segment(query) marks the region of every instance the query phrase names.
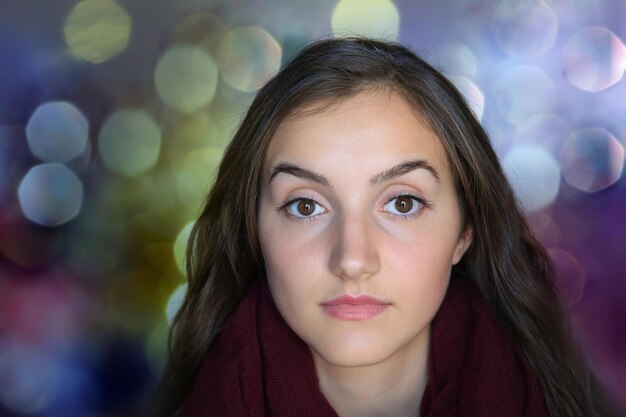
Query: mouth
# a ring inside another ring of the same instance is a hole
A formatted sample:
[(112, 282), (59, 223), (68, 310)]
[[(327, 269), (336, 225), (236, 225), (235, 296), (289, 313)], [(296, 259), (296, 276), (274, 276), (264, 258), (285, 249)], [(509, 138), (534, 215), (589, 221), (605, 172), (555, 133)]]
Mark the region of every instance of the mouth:
[(384, 312), (390, 305), (390, 303), (365, 295), (354, 297), (348, 295), (344, 295), (337, 298), (320, 304), (323, 310), (332, 317), (342, 320), (358, 321), (372, 318)]

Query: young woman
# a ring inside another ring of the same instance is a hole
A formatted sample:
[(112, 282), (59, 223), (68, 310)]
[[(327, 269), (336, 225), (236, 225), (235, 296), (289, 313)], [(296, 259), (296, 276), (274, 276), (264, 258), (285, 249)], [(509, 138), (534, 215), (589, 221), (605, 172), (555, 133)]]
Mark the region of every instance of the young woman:
[(190, 237), (187, 259), (189, 290), (172, 328), (169, 360), (160, 391), (159, 416), (543, 416), (562, 417), (607, 415), (596, 383), (571, 337), (553, 285), (550, 260), (529, 229), (485, 133), (460, 94), (446, 78), (402, 45), (352, 37), (311, 43), (259, 92), (226, 152), (214, 186)]

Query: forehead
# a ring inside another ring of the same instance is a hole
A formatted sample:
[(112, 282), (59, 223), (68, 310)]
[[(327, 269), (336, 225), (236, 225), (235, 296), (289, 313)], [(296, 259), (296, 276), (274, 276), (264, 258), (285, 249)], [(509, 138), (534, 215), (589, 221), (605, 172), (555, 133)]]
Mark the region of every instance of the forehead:
[(275, 164), (285, 160), (308, 165), (323, 164), (324, 160), (331, 164), (357, 162), (365, 162), (373, 168), (384, 168), (408, 159), (425, 159), (438, 168), (445, 176), (449, 176), (446, 153), (439, 138), (427, 125), (420, 114), (403, 98), (397, 94), (380, 90), (368, 90), (348, 98), (332, 102), (318, 102), (306, 107), (288, 118), (280, 125), (270, 143), (265, 160), (266, 173)]

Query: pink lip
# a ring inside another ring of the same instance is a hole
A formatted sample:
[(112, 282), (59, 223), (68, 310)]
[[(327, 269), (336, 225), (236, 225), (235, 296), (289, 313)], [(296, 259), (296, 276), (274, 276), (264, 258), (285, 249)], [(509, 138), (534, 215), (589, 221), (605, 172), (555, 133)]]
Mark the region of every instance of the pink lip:
[(390, 304), (375, 298), (365, 295), (354, 297), (348, 295), (344, 295), (335, 299), (321, 303), (321, 306), (326, 313), (335, 318), (343, 320), (367, 320), (382, 313), (388, 308)]

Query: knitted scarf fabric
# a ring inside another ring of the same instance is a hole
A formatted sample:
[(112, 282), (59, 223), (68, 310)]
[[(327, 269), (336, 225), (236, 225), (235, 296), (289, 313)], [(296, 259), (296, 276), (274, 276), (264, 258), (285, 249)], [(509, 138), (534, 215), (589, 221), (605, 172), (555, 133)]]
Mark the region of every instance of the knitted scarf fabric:
[[(180, 417), (339, 417), (320, 390), (312, 356), (307, 346), (289, 327), (278, 313), (265, 283), (254, 284), (205, 355), (191, 392), (182, 406)], [(429, 359), (428, 382), (423, 395), (420, 411), (421, 417), (536, 417), (549, 416), (543, 396), (533, 371), (516, 349), (511, 339), (503, 330), (480, 294), (471, 283), (453, 277), (443, 302), (432, 323)]]

